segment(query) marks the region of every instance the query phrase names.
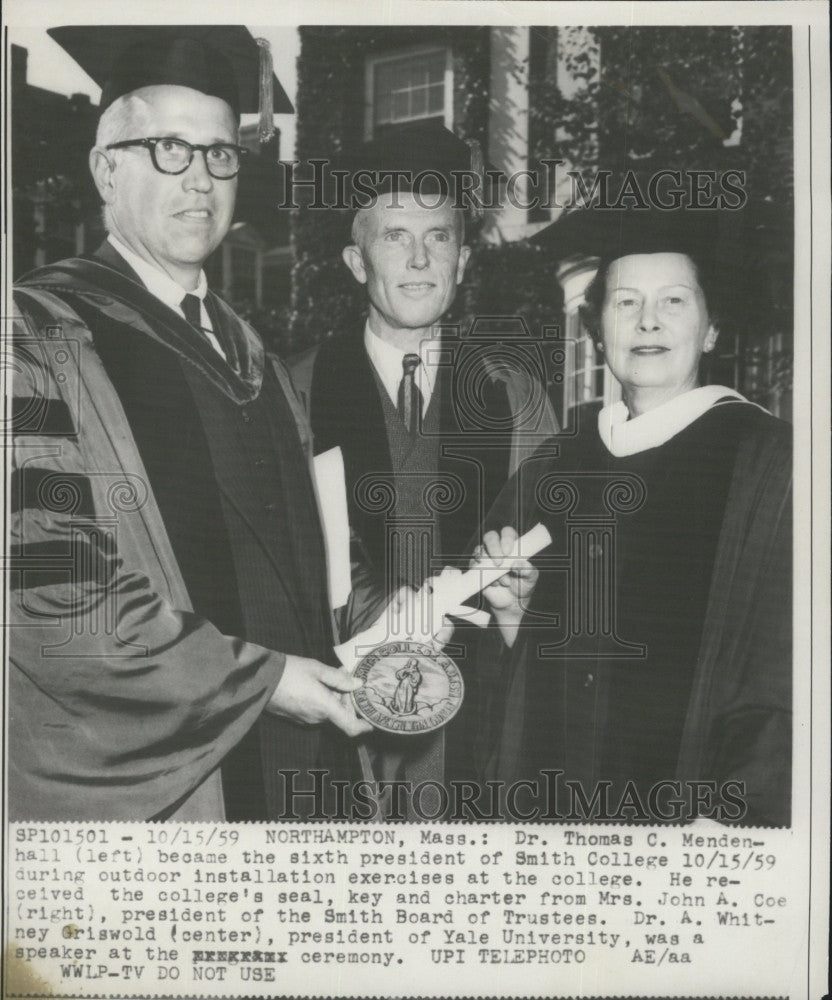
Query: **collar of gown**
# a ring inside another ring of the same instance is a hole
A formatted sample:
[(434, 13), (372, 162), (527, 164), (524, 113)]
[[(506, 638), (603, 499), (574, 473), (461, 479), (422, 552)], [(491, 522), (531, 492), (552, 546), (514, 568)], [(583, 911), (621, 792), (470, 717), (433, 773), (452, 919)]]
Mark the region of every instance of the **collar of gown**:
[(689, 391), (631, 420), (625, 403), (621, 401), (603, 408), (598, 415), (598, 428), (601, 439), (608, 450), (616, 457), (628, 456), (662, 445), (689, 425), (720, 400), (748, 402), (742, 395), (730, 388), (719, 385), (707, 385)]

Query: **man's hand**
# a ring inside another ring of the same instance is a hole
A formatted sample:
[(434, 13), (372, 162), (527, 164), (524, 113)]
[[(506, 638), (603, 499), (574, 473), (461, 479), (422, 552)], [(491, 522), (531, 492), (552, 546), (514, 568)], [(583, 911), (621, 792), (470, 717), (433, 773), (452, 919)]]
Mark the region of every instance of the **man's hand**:
[[(513, 644), (528, 600), (534, 590), (539, 574), (538, 570), (526, 559), (521, 557), (513, 557), (506, 561), (507, 572), (494, 583), (485, 588), (482, 592), (491, 608), (494, 618), (500, 628), (506, 643), (510, 648)], [(495, 531), (487, 532), (483, 538), (483, 543), (474, 550), (471, 566), (487, 555), (499, 565), (516, 546), (518, 536), (514, 528), (506, 526), (499, 534)]]
[(330, 721), (349, 736), (357, 736), (370, 731), (373, 727), (357, 715), (347, 695), (362, 686), (361, 681), (353, 677), (345, 670), (326, 665), (314, 659), (291, 655), (287, 655), (282, 677), (266, 707), (266, 711), (303, 723), (312, 725)]

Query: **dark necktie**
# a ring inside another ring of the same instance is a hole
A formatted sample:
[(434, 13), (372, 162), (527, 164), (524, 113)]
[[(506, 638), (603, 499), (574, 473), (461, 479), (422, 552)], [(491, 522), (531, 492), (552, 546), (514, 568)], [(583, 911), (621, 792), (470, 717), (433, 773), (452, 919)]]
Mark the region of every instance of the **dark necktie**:
[(204, 335), (201, 319), (201, 301), (199, 297), (188, 292), (183, 298), (180, 304), (186, 320), (201, 333)]
[[(208, 335), (208, 331), (202, 324), (201, 301), (199, 297), (188, 292), (183, 298), (180, 304), (187, 322), (196, 329), (214, 350), (214, 345)], [(214, 324), (214, 328), (211, 332), (214, 338), (219, 345), (226, 360), (231, 367), (238, 371), (237, 353), (232, 344), (228, 343), (228, 337), (224, 336), (220, 324), (212, 317)], [(209, 300), (205, 299), (206, 310), (209, 310)]]
[(415, 436), (418, 430), (422, 404), (422, 395), (415, 381), (415, 372), (421, 362), (419, 356), (415, 354), (406, 354), (402, 361), (403, 373), (398, 392), (397, 408), (405, 428), (411, 436)]

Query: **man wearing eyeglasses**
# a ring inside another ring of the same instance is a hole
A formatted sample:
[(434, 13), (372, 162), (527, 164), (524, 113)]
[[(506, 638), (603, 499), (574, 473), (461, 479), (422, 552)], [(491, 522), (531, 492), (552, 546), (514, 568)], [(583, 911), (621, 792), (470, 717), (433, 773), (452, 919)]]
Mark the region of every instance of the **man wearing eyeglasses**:
[[(240, 162), (238, 81), (224, 53), (178, 29), (149, 29), (118, 55), (102, 94), (103, 112), (89, 162), (102, 202), (108, 239), (92, 258), (64, 261), (30, 274), (18, 284), (15, 301), (23, 317), (16, 394), (13, 544), (21, 566), (12, 616), (11, 691), (9, 814), (18, 820), (263, 819), (304, 811), (283, 800), (279, 768), (297, 770), (338, 765), (350, 756), (337, 730), (353, 736), (367, 730), (343, 696), (358, 684), (334, 667), (324, 548), (305, 444), (303, 419), (283, 368), (266, 354), (257, 335), (207, 286), (202, 264), (224, 237), (232, 221)], [(97, 29), (59, 29), (70, 52), (82, 51)]]
[[(208, 285), (201, 265), (223, 239), (231, 224), (236, 194), (236, 179), (241, 155), (233, 113), (225, 101), (196, 92), (184, 95), (181, 88), (151, 87), (124, 97), (103, 114), (90, 160), (91, 170), (104, 205), (104, 218), (109, 240), (98, 252), (98, 257), (122, 270), (125, 263), (132, 268), (151, 292), (186, 318), (194, 296), (200, 311), (196, 325), (206, 332), (212, 347), (224, 356), (205, 303)], [(172, 136), (206, 137), (210, 142), (197, 146)], [(154, 132), (154, 138), (122, 138), (138, 129)]]

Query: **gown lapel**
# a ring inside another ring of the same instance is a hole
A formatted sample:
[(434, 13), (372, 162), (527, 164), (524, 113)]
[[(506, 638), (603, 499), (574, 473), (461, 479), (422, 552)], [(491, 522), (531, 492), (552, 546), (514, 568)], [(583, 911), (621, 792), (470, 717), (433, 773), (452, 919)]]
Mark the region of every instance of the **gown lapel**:
[[(56, 292), (70, 303), (81, 298), (113, 321), (132, 328), (179, 356), (235, 402), (243, 403), (257, 398), (263, 379), (264, 351), (258, 336), (218, 297), (211, 296), (210, 308), (221, 329), (221, 339), (232, 341), (240, 372), (234, 371), (201, 334), (182, 317), (150, 293), (135, 273), (108, 242), (90, 259), (75, 258), (38, 270), (35, 285)], [(29, 282), (25, 277), (20, 284), (24, 286)]]

